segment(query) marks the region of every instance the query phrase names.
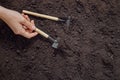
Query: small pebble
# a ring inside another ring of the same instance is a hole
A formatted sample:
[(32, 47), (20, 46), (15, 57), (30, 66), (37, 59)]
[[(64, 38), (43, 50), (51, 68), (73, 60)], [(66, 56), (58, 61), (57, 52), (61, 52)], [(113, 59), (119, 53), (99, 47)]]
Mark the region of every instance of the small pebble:
[(23, 52), (27, 52), (27, 49), (23, 49)]
[(19, 55), (20, 51), (21, 50), (16, 50), (16, 54), (17, 52)]
[(6, 59), (6, 63), (10, 62), (8, 61), (10, 60)]
[(34, 58), (35, 60), (35, 56), (31, 56), (32, 61)]

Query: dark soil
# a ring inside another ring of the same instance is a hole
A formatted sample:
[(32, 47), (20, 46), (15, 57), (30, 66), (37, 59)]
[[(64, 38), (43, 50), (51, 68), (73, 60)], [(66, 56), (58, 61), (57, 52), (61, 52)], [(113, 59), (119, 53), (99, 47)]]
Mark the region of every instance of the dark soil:
[(120, 80), (120, 0), (1, 0), (1, 5), (7, 8), (19, 11), (20, 13), (24, 9), (37, 12), (51, 15), (55, 16), (64, 17), (71, 16), (72, 19), (69, 28), (65, 23), (61, 23), (30, 16), (30, 17), (35, 20), (37, 27), (41, 29), (55, 38), (60, 37), (62, 42), (60, 47), (61, 51), (53, 49), (48, 41), (42, 37), (38, 35), (37, 37), (30, 39), (26, 39), (20, 36), (14, 35), (13, 33), (7, 26), (4, 22), (0, 21), (0, 80)]

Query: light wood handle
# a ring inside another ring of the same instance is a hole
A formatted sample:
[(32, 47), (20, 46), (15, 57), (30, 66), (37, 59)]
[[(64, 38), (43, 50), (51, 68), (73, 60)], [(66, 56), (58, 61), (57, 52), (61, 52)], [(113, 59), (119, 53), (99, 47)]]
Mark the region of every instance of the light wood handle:
[(44, 37), (47, 38), (50, 36), (41, 30), (37, 28), (34, 30)]
[(55, 17), (43, 14), (33, 12), (25, 10), (23, 10), (23, 13), (35, 16), (48, 19), (56, 21), (60, 20), (59, 19), (58, 17)]

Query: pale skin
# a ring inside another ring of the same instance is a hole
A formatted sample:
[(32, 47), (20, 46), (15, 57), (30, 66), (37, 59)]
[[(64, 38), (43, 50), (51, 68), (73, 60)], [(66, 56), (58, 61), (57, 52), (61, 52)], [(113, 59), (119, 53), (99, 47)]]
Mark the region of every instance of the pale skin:
[(20, 35), (24, 37), (29, 38), (35, 37), (38, 33), (33, 31), (36, 29), (34, 28), (36, 28), (33, 20), (30, 20), (28, 16), (23, 14), (21, 14), (15, 11), (9, 9), (3, 8), (5, 7), (0, 6), (0, 19), (2, 19), (7, 25), (8, 23), (8, 25), (13, 32), (17, 35)]

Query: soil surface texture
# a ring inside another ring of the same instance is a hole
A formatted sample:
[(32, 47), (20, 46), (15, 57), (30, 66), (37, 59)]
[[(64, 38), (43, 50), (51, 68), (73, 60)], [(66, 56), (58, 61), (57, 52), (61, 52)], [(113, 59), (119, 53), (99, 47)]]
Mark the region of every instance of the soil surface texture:
[(120, 0), (0, 0), (0, 4), (5, 7), (10, 9), (15, 10), (21, 13), (23, 9), (28, 10), (35, 12), (46, 14), (59, 17), (66, 17), (71, 16), (70, 26), (67, 26), (66, 23), (56, 22), (49, 20), (38, 18), (39, 17), (30, 16), (31, 19), (35, 20), (36, 26), (50, 35), (55, 38), (60, 37), (60, 47), (57, 49), (52, 48), (52, 44), (48, 40), (44, 38), (39, 35), (31, 39), (27, 39), (17, 35), (15, 35), (3, 21), (0, 21), (0, 80), (120, 80)]

